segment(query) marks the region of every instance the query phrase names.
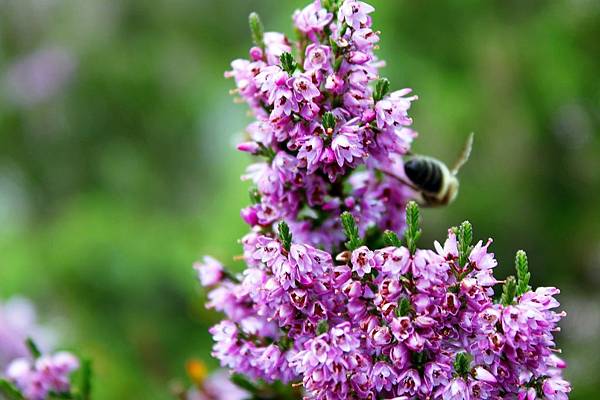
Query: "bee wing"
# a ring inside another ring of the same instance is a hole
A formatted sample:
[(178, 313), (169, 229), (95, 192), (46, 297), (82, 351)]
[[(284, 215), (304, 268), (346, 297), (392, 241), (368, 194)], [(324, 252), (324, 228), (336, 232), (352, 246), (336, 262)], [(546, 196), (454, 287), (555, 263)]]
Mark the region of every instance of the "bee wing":
[(472, 149), (474, 138), (474, 134), (475, 133), (471, 132), (468, 137), (466, 141), (461, 154), (455, 163), (450, 172), (455, 176), (469, 159)]

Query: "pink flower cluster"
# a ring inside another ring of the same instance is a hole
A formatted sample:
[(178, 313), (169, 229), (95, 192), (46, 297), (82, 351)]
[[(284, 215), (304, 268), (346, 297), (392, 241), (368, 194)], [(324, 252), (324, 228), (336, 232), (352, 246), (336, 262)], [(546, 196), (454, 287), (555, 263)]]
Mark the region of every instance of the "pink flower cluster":
[(216, 342), (213, 354), (224, 366), (256, 380), (291, 382), (301, 382), (308, 399), (508, 399), (566, 399), (571, 386), (560, 376), (565, 364), (555, 354), (553, 334), (563, 314), (553, 310), (560, 305), (554, 297), (559, 291), (553, 288), (541, 288), (518, 295), (506, 304), (494, 301), (494, 287), (499, 283), (492, 274), (497, 262), (488, 250), (491, 241), (478, 243), (469, 251), (466, 265), (460, 266), (456, 234), (450, 230), (444, 245), (435, 242), (435, 251), (419, 249), (412, 255), (406, 247), (391, 246), (373, 250), (363, 246), (335, 262), (330, 254), (306, 245), (292, 244), (287, 251), (279, 240), (268, 236), (249, 236), (244, 239), (244, 254), (248, 267), (237, 282), (229, 279), (221, 281), (209, 294), (209, 307), (225, 313), (227, 318), (210, 330)]
[[(318, 0), (293, 15), (300, 39), (293, 44), (281, 33), (264, 32), (256, 16), (249, 19), (255, 43), (248, 60), (236, 60), (227, 75), (235, 79), (238, 93), (249, 105), (256, 118), (247, 129), (250, 139), (238, 148), (265, 159), (250, 166), (244, 178), (255, 184), (251, 194), (254, 204), (242, 210), (242, 218), (253, 228), (242, 240), (246, 268), (239, 276), (230, 273), (217, 261), (209, 257), (194, 266), (203, 285), (209, 287), (207, 307), (223, 313), (226, 318), (210, 329), (215, 342), (213, 353), (222, 366), (253, 381), (301, 387), (306, 399), (528, 399), (566, 400), (571, 387), (560, 375), (565, 365), (557, 356), (553, 335), (563, 314), (555, 311), (557, 289), (544, 287), (531, 292), (525, 254), (517, 258), (517, 277), (499, 283), (492, 274), (497, 260), (487, 251), (492, 240), (472, 246), (472, 228), (466, 223), (450, 231), (444, 244), (435, 243), (435, 251), (418, 249), (418, 206), (410, 200), (413, 191), (397, 178), (414, 136), (408, 111), (414, 99), (409, 89), (389, 93), (389, 82), (377, 76), (381, 63), (373, 53), (380, 34), (371, 28), (373, 7), (358, 0)], [(406, 247), (402, 245), (395, 232), (405, 231)], [(502, 296), (494, 292), (502, 284)]]
[[(242, 211), (242, 217), (250, 225), (260, 230), (282, 220), (287, 221), (296, 237), (316, 246), (329, 248), (341, 239), (341, 228), (336, 217), (344, 210), (351, 211), (358, 220), (361, 233), (372, 227), (402, 230), (401, 212), (411, 194), (407, 187), (388, 175), (376, 176), (378, 168), (388, 170), (406, 154), (416, 133), (408, 127), (413, 123), (407, 112), (416, 96), (410, 96), (410, 88), (388, 94), (388, 81), (378, 81), (379, 90), (372, 87), (378, 77), (378, 69), (384, 64), (373, 54), (380, 35), (371, 29), (373, 7), (360, 1), (343, 1), (337, 11), (325, 8), (318, 0), (294, 14), (295, 27), (301, 34), (300, 40), (293, 44), (281, 33), (264, 32), (263, 40), (250, 50), (250, 59), (235, 60), (226, 76), (234, 78), (237, 87), (234, 91), (248, 103), (256, 119), (247, 128), (250, 141), (238, 145), (240, 150), (265, 157), (265, 161), (252, 164), (243, 178), (252, 182), (257, 189), (256, 203)], [(349, 176), (358, 165), (366, 165), (365, 171)], [(298, 53), (297, 60), (292, 57), (292, 52)]]
[(70, 381), (70, 374), (79, 368), (79, 362), (77, 358), (71, 354), (66, 352), (62, 352), (52, 355), (44, 355), (33, 361), (28, 358), (19, 358), (13, 361), (9, 366), (6, 373), (7, 378), (14, 382), (23, 395), (28, 400), (44, 400), (48, 398), (51, 393), (58, 395), (62, 393), (69, 393), (71, 388)]

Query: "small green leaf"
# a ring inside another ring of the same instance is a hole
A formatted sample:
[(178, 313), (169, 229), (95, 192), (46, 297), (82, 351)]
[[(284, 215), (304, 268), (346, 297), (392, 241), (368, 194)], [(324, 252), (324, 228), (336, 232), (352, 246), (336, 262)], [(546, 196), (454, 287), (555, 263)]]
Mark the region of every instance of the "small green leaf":
[(332, 112), (325, 112), (323, 115), (322, 120), (322, 124), (324, 129), (327, 130), (331, 129), (331, 130), (335, 129), (336, 123), (336, 119)]
[(408, 298), (404, 297), (399, 301), (396, 311), (396, 315), (399, 317), (403, 317), (408, 316), (412, 308), (411, 304)]
[(327, 320), (324, 319), (320, 321), (319, 322), (317, 326), (317, 335), (320, 335), (329, 331), (329, 324)]
[(416, 251), (417, 247), (417, 242), (421, 235), (420, 222), (420, 211), (419, 207), (416, 202), (410, 201), (406, 207), (406, 223), (407, 225), (405, 234), (405, 238), (407, 245), (407, 247), (412, 255), (414, 255)]
[(257, 204), (261, 202), (261, 197), (260, 193), (256, 187), (251, 187), (249, 190), (249, 196), (252, 203), (253, 204)]
[(284, 52), (286, 53), (281, 54), (280, 58), (281, 68), (290, 75), (294, 73), (298, 66), (292, 54), (288, 52)]
[(455, 360), (453, 364), (454, 370), (457, 375), (462, 377), (466, 377), (469, 373), (471, 368), (470, 367), (472, 357), (470, 354), (463, 352), (457, 354)]
[(398, 237), (396, 233), (390, 230), (386, 230), (383, 235), (384, 245), (387, 247), (393, 246), (394, 247), (401, 247), (402, 245), (401, 241)]
[(72, 393), (68, 392), (54, 392), (52, 391), (48, 393), (47, 399), (50, 400), (74, 400), (75, 398)]
[(257, 155), (265, 157), (270, 162), (272, 162), (276, 155), (276, 154), (275, 150), (270, 147), (265, 146), (261, 144), (257, 153), (256, 152)]
[(249, 24), (253, 42), (257, 46), (263, 48), (264, 46), (264, 28), (260, 18), (258, 14), (253, 11), (249, 16)]
[(91, 385), (92, 377), (92, 367), (91, 360), (87, 359), (83, 359), (79, 371), (79, 377), (78, 386), (79, 396), (78, 396), (80, 400), (90, 400), (91, 396), (91, 392), (92, 384)]
[(358, 227), (354, 218), (351, 213), (347, 212), (342, 213), (341, 218), (342, 223), (346, 236), (348, 240), (345, 245), (348, 250), (352, 251), (362, 246), (363, 242), (359, 235)]
[(473, 230), (472, 226), (469, 221), (464, 221), (460, 226), (458, 230), (457, 240), (458, 244), (459, 258), (459, 266), (464, 267), (468, 262), (468, 258), (470, 253), (472, 249), (471, 245), (473, 240)]
[(11, 382), (5, 379), (0, 379), (0, 394), (8, 400), (25, 400), (25, 397), (21, 393), (17, 387)]
[(231, 381), (236, 385), (241, 388), (253, 394), (255, 394), (259, 392), (259, 388), (253, 383), (247, 379), (247, 378), (240, 374), (233, 374), (231, 377)]
[(503, 286), (503, 289), (501, 297), (501, 303), (506, 306), (513, 304), (516, 293), (517, 288), (517, 284), (516, 280), (514, 276), (508, 276)]
[(530, 290), (529, 282), (531, 275), (528, 269), (528, 260), (525, 251), (519, 250), (516, 254), (515, 263), (516, 267), (517, 279), (517, 283), (516, 296), (519, 296)]
[(28, 349), (32, 357), (35, 359), (39, 358), (42, 354), (37, 345), (32, 338), (30, 338), (30, 337), (26, 339), (26, 346)]
[(292, 235), (290, 231), (289, 225), (284, 221), (281, 221), (278, 226), (278, 234), (283, 247), (285, 250), (289, 251), (291, 246), (292, 240)]
[(326, 9), (328, 11), (335, 14), (338, 10), (339, 8), (339, 0), (322, 0), (322, 7)]
[(390, 89), (390, 81), (386, 78), (382, 78), (378, 79), (375, 85), (375, 89), (373, 95), (374, 101), (377, 102), (383, 99), (388, 93)]

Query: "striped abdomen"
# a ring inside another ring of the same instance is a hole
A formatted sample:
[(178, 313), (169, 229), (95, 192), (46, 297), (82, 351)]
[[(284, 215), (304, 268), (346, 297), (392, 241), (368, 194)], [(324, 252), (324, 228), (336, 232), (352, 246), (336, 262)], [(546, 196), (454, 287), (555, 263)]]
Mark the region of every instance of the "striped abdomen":
[(444, 181), (444, 172), (440, 163), (433, 159), (425, 158), (413, 158), (405, 163), (404, 167), (406, 175), (417, 188), (429, 193), (437, 193), (442, 189)]

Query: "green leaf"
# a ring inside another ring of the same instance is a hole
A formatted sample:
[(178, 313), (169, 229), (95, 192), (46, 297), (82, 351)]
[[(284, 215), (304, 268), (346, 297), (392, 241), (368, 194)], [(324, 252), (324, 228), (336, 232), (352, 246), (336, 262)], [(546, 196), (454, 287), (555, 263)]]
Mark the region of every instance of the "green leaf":
[(386, 230), (383, 235), (384, 246), (388, 247), (392, 246), (395, 247), (401, 247), (402, 245), (401, 241), (398, 237), (396, 233), (390, 230)]
[(515, 262), (517, 277), (517, 281), (516, 296), (519, 296), (530, 290), (529, 282), (531, 275), (528, 269), (528, 260), (525, 251), (519, 250), (516, 254)]
[(516, 280), (514, 276), (508, 276), (503, 286), (503, 289), (501, 297), (501, 303), (506, 306), (510, 305), (513, 303), (516, 293), (517, 288), (517, 284)]
[(352, 251), (362, 246), (363, 242), (359, 235), (358, 227), (354, 218), (351, 213), (347, 212), (342, 213), (341, 218), (342, 223), (346, 236), (348, 240), (345, 245), (348, 250)]
[(319, 322), (317, 326), (317, 334), (320, 335), (329, 331), (329, 324), (327, 320), (324, 319), (320, 321)]
[(294, 73), (298, 66), (292, 54), (288, 52), (284, 52), (286, 53), (281, 54), (280, 58), (281, 68), (290, 75)]
[(390, 89), (390, 81), (386, 78), (381, 78), (376, 82), (375, 87), (375, 89), (373, 95), (374, 101), (377, 102), (383, 99), (388, 93)]
[(470, 354), (463, 352), (457, 354), (453, 365), (455, 373), (459, 376), (466, 377), (469, 373), (471, 368), (470, 367), (472, 357)]
[(469, 221), (464, 221), (460, 226), (458, 230), (457, 240), (458, 244), (459, 258), (459, 266), (464, 267), (468, 262), (468, 258), (470, 253), (472, 249), (471, 245), (473, 240), (473, 230), (472, 226)]
[(322, 0), (322, 7), (326, 9), (328, 11), (332, 13), (336, 14), (339, 8), (339, 4), (340, 0)]
[(249, 24), (253, 42), (258, 47), (264, 48), (264, 28), (260, 18), (258, 14), (253, 11), (249, 16)]
[(90, 400), (91, 396), (91, 392), (92, 384), (91, 385), (92, 377), (92, 365), (91, 360), (87, 359), (83, 359), (79, 371), (78, 394), (79, 394), (78, 398), (81, 400)]
[(406, 243), (411, 255), (415, 254), (417, 246), (417, 242), (421, 235), (420, 222), (420, 211), (419, 207), (416, 202), (410, 201), (406, 207), (406, 224), (407, 224), (405, 236)]
[(256, 187), (251, 187), (249, 190), (249, 196), (252, 203), (253, 204), (257, 204), (261, 202), (261, 197), (260, 193)]
[(292, 240), (292, 235), (290, 231), (289, 225), (284, 221), (281, 221), (278, 226), (278, 234), (283, 247), (285, 250), (289, 251), (291, 246)]
[(42, 354), (37, 345), (32, 338), (30, 338), (30, 337), (26, 339), (26, 346), (28, 349), (33, 358), (35, 359), (39, 358)]
[(412, 308), (411, 304), (408, 298), (404, 297), (399, 301), (398, 306), (396, 310), (396, 314), (399, 318), (400, 317), (408, 316)]
[(75, 399), (75, 398), (72, 393), (68, 392), (54, 392), (52, 391), (48, 393), (47, 399), (50, 400), (71, 400)]
[(336, 124), (336, 119), (332, 112), (325, 112), (323, 115), (322, 120), (322, 124), (324, 129), (327, 130), (331, 129), (332, 130), (335, 128)]
[(241, 388), (253, 394), (255, 394), (259, 392), (259, 388), (253, 383), (247, 379), (247, 378), (240, 374), (233, 374), (231, 377), (231, 381), (236, 385)]
[(257, 153), (257, 155), (265, 157), (270, 162), (272, 162), (276, 155), (276, 154), (275, 150), (270, 147), (265, 146), (261, 143), (259, 149)]
[(0, 379), (0, 393), (8, 400), (25, 400), (25, 397), (21, 393), (17, 387), (11, 382), (5, 379)]

